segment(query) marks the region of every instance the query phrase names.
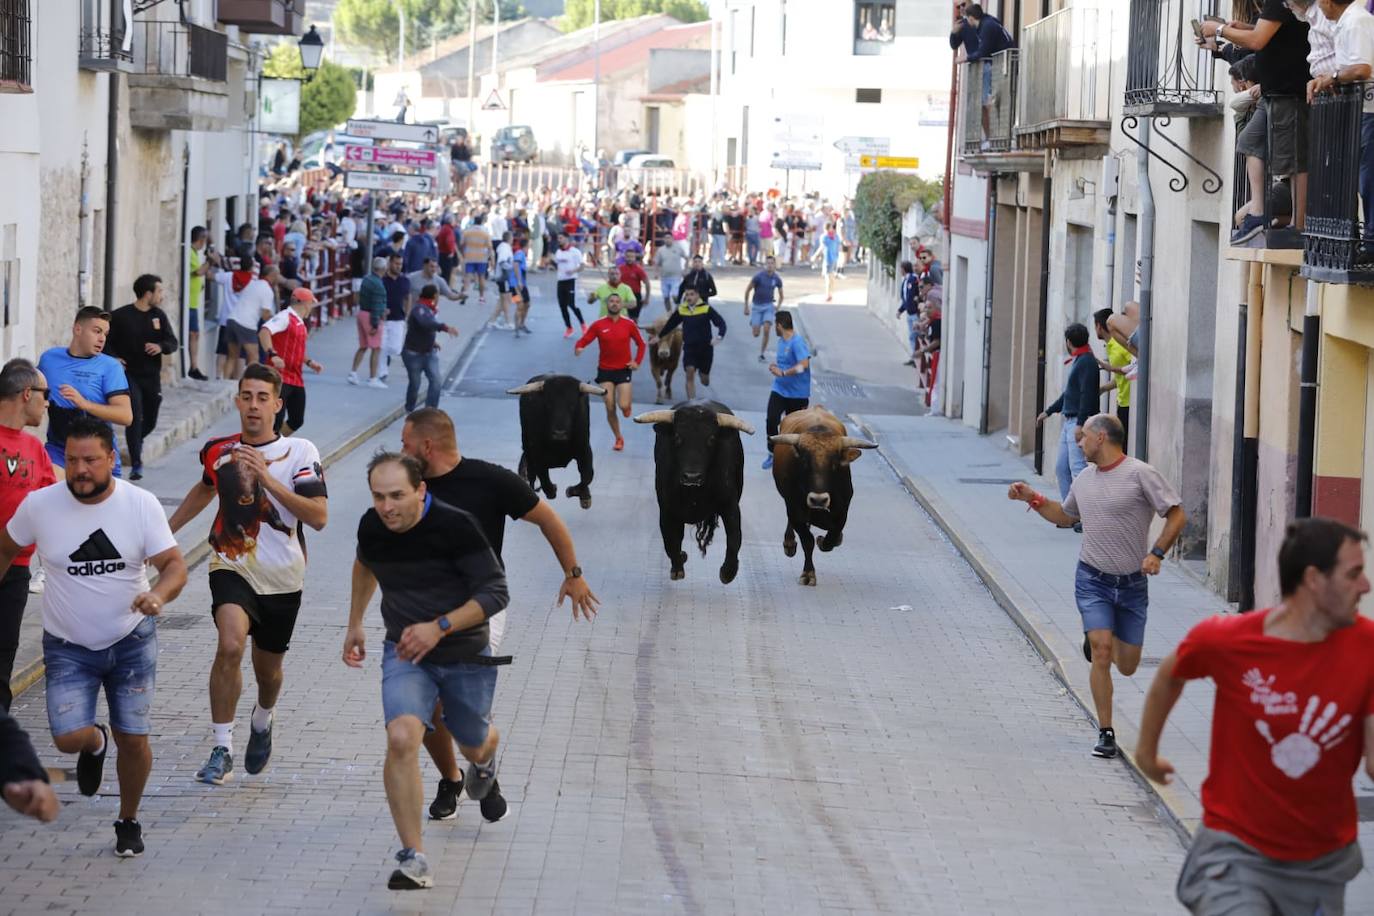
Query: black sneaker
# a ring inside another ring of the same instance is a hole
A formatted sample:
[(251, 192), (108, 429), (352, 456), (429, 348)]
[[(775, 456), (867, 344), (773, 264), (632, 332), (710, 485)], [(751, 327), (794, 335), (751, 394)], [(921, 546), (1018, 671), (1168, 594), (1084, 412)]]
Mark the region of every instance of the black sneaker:
[(116, 835), (115, 854), (119, 857), (134, 857), (141, 856), (144, 851), (144, 845), (141, 834), (141, 825), (136, 819), (124, 819), (114, 822)]
[(198, 381), (207, 381), (208, 379), (206, 375), (198, 369), (191, 369), (188, 373), (188, 377)]
[(505, 817), (508, 811), (507, 802), (501, 794), (498, 781), (493, 780), (487, 795), (479, 803), (480, 811), (485, 820), (493, 823), (499, 821)]
[(1091, 644), (1088, 636), (1085, 632), (1083, 643), (1083, 653), (1086, 661), (1090, 664), (1092, 663), (1092, 653)]
[(434, 820), (447, 820), (456, 817), (458, 800), (459, 796), (463, 791), (464, 779), (460, 772), (458, 780), (450, 781), (441, 777), (435, 797), (429, 808), (429, 817)]
[(94, 727), (101, 731), (104, 739), (104, 746), (99, 754), (93, 754), (83, 750), (79, 755), (77, 763), (77, 777), (78, 787), (81, 793), (86, 796), (94, 796), (98, 791), (101, 785), (103, 777), (103, 766), (108, 752), (110, 740), (108, 730), (104, 725), (98, 724)]
[(138, 481), (143, 479), (142, 469), (140, 467), (136, 467), (131, 470), (129, 479), (132, 481)]
[(272, 749), (272, 732), (274, 721), (270, 721), (267, 729), (261, 732), (252, 729), (250, 724), (250, 735), (243, 759), (245, 771), (249, 774), (258, 774), (263, 770), (269, 761)]
[(1114, 730), (1110, 728), (1104, 728), (1099, 730), (1099, 738), (1092, 755), (1103, 758), (1115, 758), (1118, 753), (1118, 747), (1115, 738)]
[(480, 767), (474, 763), (468, 763), (465, 779), (465, 789), (469, 798), (476, 801), (481, 801), (487, 795), (495, 781), (497, 768), (495, 758), (488, 764)]

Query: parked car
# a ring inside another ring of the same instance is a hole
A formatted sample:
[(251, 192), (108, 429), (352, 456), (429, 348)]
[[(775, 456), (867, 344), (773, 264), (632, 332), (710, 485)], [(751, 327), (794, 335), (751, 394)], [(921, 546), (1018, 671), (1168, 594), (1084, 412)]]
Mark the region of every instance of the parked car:
[(632, 158), (642, 155), (650, 155), (652, 151), (644, 149), (623, 149), (617, 151), (613, 156), (611, 162), (612, 166), (619, 167), (623, 167), (627, 165)]
[(538, 145), (532, 129), (526, 125), (509, 125), (498, 129), (493, 135), (490, 150), (490, 161), (495, 162), (535, 162), (538, 157)]
[(671, 185), (676, 178), (676, 165), (673, 159), (657, 154), (650, 153), (634, 155), (620, 172), (619, 181), (620, 185), (635, 184), (648, 188), (660, 185)]

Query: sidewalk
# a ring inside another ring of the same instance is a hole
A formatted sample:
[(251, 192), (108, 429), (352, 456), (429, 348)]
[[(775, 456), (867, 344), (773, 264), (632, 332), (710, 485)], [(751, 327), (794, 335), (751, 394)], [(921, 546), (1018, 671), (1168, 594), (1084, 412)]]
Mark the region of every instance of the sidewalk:
[[(301, 435), (316, 444), (326, 468), (403, 415), (406, 373), (398, 358), (393, 361), (389, 389), (385, 391), (345, 383), (357, 341), (355, 320), (350, 314), (310, 334), (307, 353), (325, 366), (322, 375), (306, 372), (307, 408)], [(190, 383), (228, 401), (228, 409), (208, 425), (197, 419), (204, 411), (187, 410), (186, 416), (170, 415), (168, 426), (183, 426), (181, 442), (145, 462), (145, 479), (137, 485), (155, 494), (170, 514), (200, 477), (199, 450), (207, 438), (232, 434), (240, 430), (238, 414), (232, 407), (232, 388), (225, 382)], [(483, 324), (495, 300), (482, 307), (473, 296), (465, 306), (444, 300), (439, 307), (440, 318), (461, 330), (457, 339), (441, 335), (441, 369), (446, 382), (481, 336)], [(22, 702), (18, 694), (42, 677), (41, 624), (41, 595), (31, 595), (26, 609), (11, 684), (16, 707)], [(215, 514), (209, 508), (178, 533), (178, 543), (190, 566), (205, 558), (208, 552), (207, 536)], [(360, 372), (368, 371), (366, 358)]]

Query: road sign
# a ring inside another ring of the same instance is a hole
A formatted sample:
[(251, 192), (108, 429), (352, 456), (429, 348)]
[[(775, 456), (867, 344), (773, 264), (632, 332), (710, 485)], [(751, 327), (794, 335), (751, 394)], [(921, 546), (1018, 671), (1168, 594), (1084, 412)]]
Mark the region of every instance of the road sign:
[(349, 189), (420, 193), (430, 193), (434, 186), (434, 178), (426, 175), (406, 175), (353, 169), (345, 172), (345, 187)]
[(821, 171), (824, 148), (823, 120), (820, 116), (802, 112), (774, 118), (772, 142), (771, 162), (772, 168), (784, 170)]
[(890, 138), (882, 137), (865, 137), (847, 136), (835, 141), (833, 145), (837, 149), (852, 155), (866, 154), (879, 155), (887, 155), (890, 150)]
[(803, 155), (791, 155), (775, 154), (770, 166), (775, 169), (784, 170), (817, 171), (822, 170), (822, 164), (819, 159), (809, 158)]
[(919, 157), (901, 157), (870, 155), (860, 155), (860, 166), (864, 168), (897, 169), (919, 169)]
[(389, 121), (348, 119), (346, 133), (352, 136), (377, 140), (390, 140), (434, 144), (439, 142), (439, 132), (437, 127), (433, 125), (405, 124)]
[(376, 146), (372, 147), (349, 145), (345, 147), (345, 160), (351, 163), (399, 166), (427, 169), (435, 169), (437, 160), (436, 153), (431, 150), (419, 150)]
[(504, 110), (506, 107), (502, 101), (498, 91), (494, 88), (482, 106), (482, 110)]

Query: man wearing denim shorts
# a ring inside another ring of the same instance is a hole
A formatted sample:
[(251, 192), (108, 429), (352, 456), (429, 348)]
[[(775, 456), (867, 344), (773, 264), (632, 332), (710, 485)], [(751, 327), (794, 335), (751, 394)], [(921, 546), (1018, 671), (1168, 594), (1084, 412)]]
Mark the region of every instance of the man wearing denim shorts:
[[(1084, 655), (1091, 664), (1090, 684), (1099, 724), (1099, 736), (1093, 755), (1110, 759), (1118, 753), (1112, 721), (1112, 663), (1123, 676), (1132, 676), (1140, 663), (1149, 601), (1145, 576), (1159, 574), (1161, 561), (1184, 528), (1186, 517), (1178, 494), (1154, 467), (1124, 454), (1125, 435), (1117, 417), (1098, 413), (1081, 426), (1080, 444), (1089, 465), (1074, 479), (1064, 503), (1049, 500), (1021, 481), (1010, 486), (1008, 497), (1026, 502), (1046, 520), (1063, 527), (1082, 521), (1083, 540), (1075, 578), (1075, 596), (1085, 632)], [(1162, 532), (1152, 547), (1148, 545), (1150, 528), (1155, 514), (1167, 519)]]
[[(140, 856), (144, 849), (137, 811), (153, 761), (148, 739), (156, 673), (157, 635), (152, 618), (179, 594), (187, 579), (187, 568), (156, 497), (114, 476), (115, 444), (109, 425), (90, 417), (78, 417), (68, 427), (65, 448), (66, 480), (28, 494), (0, 535), (0, 577), (26, 547), (33, 544), (47, 572), (42, 611), (47, 713), (54, 744), (62, 753), (78, 753), (77, 782), (82, 795), (94, 796), (101, 786), (108, 739), (112, 736), (121, 756), (118, 769), (120, 804), (115, 850), (118, 857)], [(103, 685), (110, 716), (109, 727), (96, 723), (97, 701)], [(150, 589), (145, 560), (159, 571), (158, 584)]]
[(367, 473), (374, 506), (361, 519), (358, 530), (349, 622), (342, 655), (347, 666), (362, 667), (365, 657), (364, 613), (378, 585), (382, 588), (381, 611), (386, 633), (382, 656), (382, 696), (388, 743), (383, 779), (401, 847), (387, 886), (394, 890), (432, 887), (433, 874), (424, 855), (421, 829), (424, 794), (418, 752), (427, 730), (431, 730), (436, 702), (442, 703), (443, 720), (469, 764), (463, 784), (469, 797), (479, 802), (486, 820), (498, 820), (506, 809), (496, 781), (498, 733), (489, 720), (496, 682), (496, 666), (510, 660), (491, 656), (489, 618), (505, 608), (509, 599), (504, 569), (474, 516), (434, 499), (425, 486), (421, 462), (408, 454), (382, 452), (370, 460)]

